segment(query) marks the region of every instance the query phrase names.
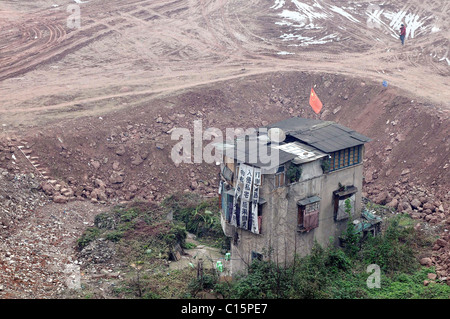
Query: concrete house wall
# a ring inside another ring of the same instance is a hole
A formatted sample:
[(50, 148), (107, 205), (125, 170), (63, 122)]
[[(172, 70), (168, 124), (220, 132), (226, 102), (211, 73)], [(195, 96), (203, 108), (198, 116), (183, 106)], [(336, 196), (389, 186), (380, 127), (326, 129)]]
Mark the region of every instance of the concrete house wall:
[[(267, 201), (262, 206), (262, 229), (261, 234), (255, 234), (249, 231), (229, 225), (222, 217), (222, 224), (226, 235), (232, 237), (231, 253), (233, 257), (231, 272), (235, 273), (242, 271), (246, 272), (247, 267), (252, 261), (252, 252), (262, 254), (264, 259), (269, 259), (282, 264), (292, 262), (295, 253), (301, 256), (309, 254), (316, 240), (321, 246), (329, 246), (331, 236), (336, 246), (338, 242), (338, 236), (347, 228), (347, 220), (335, 221), (334, 216), (334, 197), (333, 192), (337, 190), (339, 184), (357, 187), (354, 217), (359, 217), (357, 213), (361, 211), (361, 195), (363, 171), (363, 163), (323, 174), (319, 159), (302, 165), (302, 175), (299, 181), (291, 184), (287, 183), (282, 187), (274, 188), (274, 175), (264, 175), (262, 188), (260, 196)], [(308, 232), (297, 232), (298, 207), (297, 202), (312, 196), (320, 196), (319, 226)], [(238, 239), (234, 241), (236, 234)]]
[[(347, 227), (348, 216), (343, 207), (346, 199), (350, 197), (352, 201), (353, 218), (359, 218), (361, 213), (364, 145), (370, 139), (354, 131), (336, 123), (309, 119), (291, 118), (284, 121), (272, 124), (273, 128), (286, 130), (287, 140), (278, 146), (281, 151), (280, 156), (283, 160), (278, 162), (285, 167), (285, 184), (277, 187), (280, 175), (276, 176), (279, 166), (274, 166), (262, 173), (262, 183), (260, 187), (258, 201), (259, 205), (258, 214), (263, 218), (259, 234), (256, 229), (249, 230), (231, 225), (225, 217), (227, 211), (229, 215), (229, 205), (225, 204), (222, 213), (222, 225), (225, 235), (231, 237), (231, 270), (232, 274), (246, 271), (254, 258), (260, 258), (282, 264), (290, 263), (296, 254), (302, 256), (309, 254), (316, 241), (324, 247), (330, 244), (339, 245), (339, 237)], [(224, 162), (222, 180), (223, 185), (222, 196), (234, 196), (239, 164), (238, 160), (224, 157)], [(290, 165), (299, 165), (302, 171), (299, 181), (291, 183), (286, 176)], [(299, 208), (308, 210), (308, 215), (303, 215), (303, 226), (298, 226)], [(330, 165), (329, 171), (323, 172), (322, 163), (328, 156)], [(256, 165), (245, 162), (246, 166), (261, 167)], [(248, 153), (254, 151), (249, 148)], [(228, 170), (224, 169), (226, 164)], [(339, 214), (335, 215), (337, 209)]]

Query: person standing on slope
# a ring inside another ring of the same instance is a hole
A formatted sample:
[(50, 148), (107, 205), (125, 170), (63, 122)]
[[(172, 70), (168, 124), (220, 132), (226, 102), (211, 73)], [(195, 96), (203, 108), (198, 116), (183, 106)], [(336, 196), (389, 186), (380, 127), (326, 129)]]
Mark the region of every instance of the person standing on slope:
[(404, 43), (406, 35), (406, 28), (403, 23), (402, 25), (401, 23), (400, 34), (400, 39), (402, 43), (403, 46), (404, 44)]

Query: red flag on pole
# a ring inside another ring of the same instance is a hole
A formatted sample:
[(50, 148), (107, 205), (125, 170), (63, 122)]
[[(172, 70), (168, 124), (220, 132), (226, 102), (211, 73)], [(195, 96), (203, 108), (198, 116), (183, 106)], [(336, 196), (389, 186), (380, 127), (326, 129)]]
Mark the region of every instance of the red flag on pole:
[(318, 97), (312, 87), (311, 89), (310, 100), (310, 104), (312, 108), (316, 114), (319, 114), (322, 108), (322, 103)]

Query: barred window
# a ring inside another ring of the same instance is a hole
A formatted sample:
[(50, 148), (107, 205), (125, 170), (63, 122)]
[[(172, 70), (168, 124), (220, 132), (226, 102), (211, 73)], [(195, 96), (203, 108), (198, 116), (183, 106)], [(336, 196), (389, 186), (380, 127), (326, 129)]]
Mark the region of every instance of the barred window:
[(310, 213), (314, 211), (318, 211), (319, 209), (319, 202), (316, 202), (305, 206), (305, 212), (306, 214)]

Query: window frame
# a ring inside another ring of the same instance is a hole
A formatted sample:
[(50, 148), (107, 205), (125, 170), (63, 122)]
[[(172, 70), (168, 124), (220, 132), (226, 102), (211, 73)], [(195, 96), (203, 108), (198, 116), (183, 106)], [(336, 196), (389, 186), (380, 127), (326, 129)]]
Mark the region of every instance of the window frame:
[[(358, 191), (358, 188), (352, 185), (353, 186), (348, 186), (343, 190), (337, 190), (333, 192), (333, 198), (334, 206), (333, 217), (335, 222), (343, 221), (348, 220), (349, 217), (344, 215), (344, 217), (342, 217), (338, 218), (339, 208), (339, 203), (340, 201), (344, 201), (349, 198), (350, 198), (355, 195), (355, 203), (356, 201), (356, 195)], [(355, 209), (354, 204), (352, 207), (353, 209), (353, 215), (355, 211)]]
[(361, 163), (362, 156), (362, 152), (363, 144), (355, 146), (330, 153), (330, 167), (327, 172), (330, 172), (349, 167), (357, 165)]
[[(277, 188), (284, 187), (286, 184), (286, 170), (285, 165), (280, 165), (274, 175), (274, 187)], [(282, 167), (282, 171), (280, 170)], [(281, 181), (282, 178), (282, 183)]]
[(252, 262), (256, 260), (261, 261), (263, 261), (264, 256), (263, 255), (263, 254), (257, 252), (252, 250), (251, 253), (251, 260)]
[[(297, 203), (297, 230), (300, 232), (308, 232), (319, 227), (320, 204), (320, 199), (307, 204), (301, 204)], [(305, 228), (304, 224), (305, 222), (305, 217), (311, 214), (317, 214), (317, 225), (315, 225), (315, 227), (309, 229)]]

